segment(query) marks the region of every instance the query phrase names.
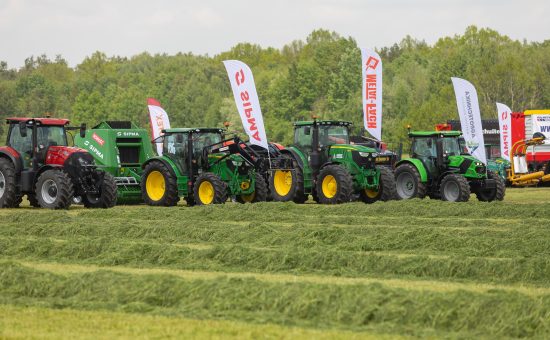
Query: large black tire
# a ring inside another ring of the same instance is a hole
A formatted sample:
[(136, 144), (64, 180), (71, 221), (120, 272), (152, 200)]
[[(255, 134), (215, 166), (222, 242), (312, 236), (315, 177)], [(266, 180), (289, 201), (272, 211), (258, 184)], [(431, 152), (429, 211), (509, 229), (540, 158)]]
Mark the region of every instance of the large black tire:
[(117, 201), (117, 187), (115, 179), (112, 175), (108, 173), (104, 173), (103, 183), (100, 188), (100, 195), (83, 195), (82, 200), (83, 205), (87, 208), (111, 208), (115, 206)]
[(40, 205), (36, 196), (34, 193), (30, 193), (28, 194), (27, 195), (27, 200), (28, 200), (31, 207), (40, 207)]
[(488, 178), (496, 180), (496, 187), (492, 189), (478, 189), (475, 193), (478, 200), (481, 201), (490, 202), (495, 200), (502, 201), (504, 198), (506, 189), (504, 181), (499, 175), (492, 171), (487, 171)]
[(252, 194), (248, 195), (240, 195), (236, 197), (236, 201), (240, 203), (249, 203), (264, 202), (267, 200), (268, 190), (265, 180), (261, 174), (257, 173), (255, 175), (255, 190)]
[(350, 202), (353, 191), (352, 175), (344, 168), (338, 165), (329, 165), (321, 170), (317, 180), (316, 191), (319, 199), (319, 203), (324, 204), (337, 204)]
[(175, 176), (165, 164), (159, 161), (151, 161), (145, 168), (141, 178), (141, 188), (143, 200), (147, 205), (156, 206), (176, 206), (179, 200), (177, 184), (177, 180)]
[(52, 170), (47, 170), (40, 175), (36, 184), (35, 194), (38, 202), (41, 207), (51, 209), (68, 209), (72, 203), (74, 192), (73, 184), (69, 175), (61, 169), (50, 169)]
[(9, 160), (5, 158), (0, 158), (0, 208), (13, 208), (19, 205), (19, 201), (16, 188), (16, 180), (15, 167), (13, 163)]
[(421, 181), (421, 177), (416, 167), (408, 163), (403, 163), (396, 168), (395, 173), (396, 195), (397, 199), (425, 198), (427, 189), (426, 184)]
[(440, 193), (442, 201), (459, 202), (468, 202), (471, 193), (469, 184), (465, 177), (459, 174), (447, 174), (443, 179), (440, 184)]
[(390, 168), (383, 166), (378, 167), (380, 172), (379, 187), (378, 191), (368, 190), (361, 190), (360, 195), (361, 199), (366, 203), (371, 203), (375, 202), (379, 200), (383, 201), (387, 201), (392, 200), (397, 198), (395, 177), (393, 172)]
[(227, 200), (227, 185), (216, 175), (213, 173), (207, 172), (200, 175), (197, 179), (194, 185), (194, 200), (197, 205), (224, 204)]

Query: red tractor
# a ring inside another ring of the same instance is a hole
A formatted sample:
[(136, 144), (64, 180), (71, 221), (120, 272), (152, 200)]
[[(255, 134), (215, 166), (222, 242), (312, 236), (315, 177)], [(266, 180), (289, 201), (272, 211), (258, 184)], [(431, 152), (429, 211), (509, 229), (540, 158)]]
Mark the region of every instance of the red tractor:
[[(7, 146), (0, 147), (0, 208), (17, 208), (22, 201), (22, 196), (26, 194), (31, 206), (55, 209), (67, 209), (75, 198), (80, 198), (84, 206), (91, 208), (110, 208), (116, 204), (117, 192), (116, 184), (112, 175), (98, 169), (91, 154), (85, 150), (75, 147), (69, 147), (68, 137), (73, 138), (66, 130), (79, 128), (68, 128), (69, 121), (65, 119), (43, 118), (7, 118), (9, 128)], [(80, 130), (81, 135), (85, 133), (85, 125), (81, 125)]]

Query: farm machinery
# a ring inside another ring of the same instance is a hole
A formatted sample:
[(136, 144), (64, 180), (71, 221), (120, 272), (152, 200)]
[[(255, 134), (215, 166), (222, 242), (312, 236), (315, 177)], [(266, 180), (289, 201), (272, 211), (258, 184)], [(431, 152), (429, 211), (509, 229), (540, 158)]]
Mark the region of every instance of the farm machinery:
[[(116, 204), (116, 186), (113, 176), (99, 169), (95, 163), (93, 158), (86, 150), (75, 147), (69, 147), (68, 129), (78, 129), (68, 127), (69, 121), (65, 119), (41, 118), (7, 118), (9, 126), (7, 146), (0, 147), (0, 206), (9, 208), (18, 207), (25, 194), (31, 206), (55, 209), (66, 209), (73, 203), (73, 196), (80, 196), (84, 205), (89, 208), (110, 208)], [(84, 124), (80, 128), (80, 135), (84, 136), (86, 128)]]
[(292, 170), (275, 170), (270, 178), (270, 186), (274, 201), (293, 201), (297, 203), (304, 203), (311, 194), (316, 202), (326, 204), (335, 204), (348, 202), (358, 195), (365, 203), (371, 203), (379, 200), (386, 201), (395, 198), (395, 182), (393, 173), (390, 167), (376, 165), (379, 154), (375, 149), (364, 146), (350, 144), (349, 132), (350, 122), (338, 121), (318, 121), (315, 117), (314, 121), (303, 121), (294, 123), (294, 145), (281, 151), (292, 163)]
[(527, 161), (527, 149), (532, 147), (532, 155), (536, 154), (535, 149), (536, 147), (544, 144), (545, 138), (544, 134), (536, 131), (532, 139), (525, 140), (523, 139), (515, 142), (510, 151), (510, 159), (512, 159), (511, 165), (508, 171), (508, 175), (507, 179), (512, 186), (528, 186), (537, 185), (541, 183), (550, 181), (550, 174), (546, 171), (543, 170), (531, 172)]
[(90, 129), (87, 130), (85, 136), (75, 136), (75, 145), (87, 150), (94, 158), (96, 163), (105, 171), (111, 174), (115, 179), (117, 188), (118, 204), (143, 203), (140, 183), (143, 170), (141, 165), (147, 160), (155, 156), (148, 134), (147, 130), (137, 127), (134, 123), (127, 121), (105, 121)]
[(240, 203), (265, 201), (269, 191), (263, 175), (270, 169), (266, 159), (262, 157), (249, 146), (237, 137), (223, 140), (224, 130), (217, 128), (176, 128), (163, 130), (162, 142), (163, 146), (163, 152), (162, 156), (151, 158), (144, 163), (141, 184), (143, 199), (148, 205), (163, 206), (171, 206), (176, 205), (180, 197), (184, 197), (188, 205), (203, 205), (224, 203), (230, 195)]
[(408, 135), (411, 140), (410, 158), (405, 158), (397, 163), (395, 171), (397, 194), (400, 199), (421, 198), (428, 196), (432, 198), (439, 198), (446, 201), (468, 201), (473, 191), (480, 201), (486, 201), (503, 200), (505, 193), (505, 183), (496, 173), (489, 171), (483, 163), (471, 155), (464, 153), (459, 141), (462, 135), (460, 131), (419, 131), (413, 132), (409, 131)]

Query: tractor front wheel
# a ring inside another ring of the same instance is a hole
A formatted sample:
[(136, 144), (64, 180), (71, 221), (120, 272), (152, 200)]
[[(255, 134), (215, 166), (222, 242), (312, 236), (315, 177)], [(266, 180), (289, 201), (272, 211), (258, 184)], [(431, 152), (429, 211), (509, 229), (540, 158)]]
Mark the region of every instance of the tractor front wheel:
[(487, 171), (488, 178), (496, 180), (496, 187), (491, 189), (480, 189), (476, 190), (475, 194), (479, 201), (490, 202), (496, 200), (501, 201), (504, 199), (506, 187), (504, 182), (498, 174), (492, 171)]
[(159, 161), (154, 161), (148, 164), (147, 164), (142, 175), (141, 182), (142, 197), (143, 197), (145, 203), (152, 206), (176, 206), (179, 200), (177, 184), (176, 178), (165, 164)]
[(194, 200), (197, 205), (224, 204), (227, 199), (227, 185), (216, 175), (213, 173), (207, 172), (200, 175), (197, 179), (194, 185)]
[(318, 177), (316, 189), (320, 204), (337, 204), (350, 202), (353, 189), (353, 184), (351, 175), (346, 169), (338, 165), (329, 165), (322, 169)]
[(380, 172), (379, 183), (378, 190), (374, 190), (366, 189), (362, 190), (360, 194), (362, 200), (366, 203), (371, 203), (375, 202), (379, 200), (384, 201), (388, 201), (396, 198), (396, 187), (395, 178), (392, 170), (386, 167), (382, 166), (378, 168)]
[(0, 158), (0, 208), (13, 208), (18, 206), (19, 200), (16, 191), (16, 179), (15, 168), (12, 162), (5, 158)]
[(468, 182), (464, 176), (457, 174), (449, 174), (442, 179), (440, 186), (440, 191), (441, 199), (445, 201), (456, 202), (465, 202), (469, 200), (471, 192), (470, 191), (470, 187)]
[(396, 189), (397, 199), (425, 198), (426, 193), (426, 184), (421, 181), (421, 177), (417, 169), (412, 165), (408, 163), (400, 164), (395, 171)]
[(255, 191), (248, 195), (241, 195), (236, 197), (237, 202), (242, 203), (250, 203), (263, 202), (267, 200), (268, 190), (265, 180), (261, 174), (257, 173), (255, 175)]
[(68, 174), (60, 169), (52, 169), (46, 171), (41, 174), (37, 181), (35, 194), (39, 205), (44, 208), (55, 209), (68, 209), (72, 203), (74, 192), (73, 184)]
[(117, 187), (116, 182), (113, 176), (108, 173), (104, 173), (103, 181), (101, 185), (99, 194), (87, 194), (82, 197), (82, 201), (83, 205), (87, 208), (110, 208), (116, 206), (117, 196)]

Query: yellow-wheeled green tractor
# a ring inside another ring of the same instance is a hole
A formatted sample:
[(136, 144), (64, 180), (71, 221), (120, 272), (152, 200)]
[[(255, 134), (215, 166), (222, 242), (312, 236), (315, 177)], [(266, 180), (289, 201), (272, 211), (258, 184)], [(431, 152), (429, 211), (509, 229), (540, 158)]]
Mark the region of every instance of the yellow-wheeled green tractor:
[(159, 206), (175, 206), (182, 196), (190, 206), (197, 204), (201, 205), (218, 204), (225, 203), (228, 197), (234, 197), (240, 203), (265, 201), (267, 194), (267, 185), (259, 168), (263, 158), (255, 157), (255, 153), (246, 144), (236, 137), (232, 139), (223, 140), (224, 130), (217, 128), (174, 128), (164, 130), (160, 141), (163, 145), (163, 152), (162, 156), (151, 158), (144, 163), (141, 184), (143, 199), (148, 205)]
[(358, 196), (366, 203), (371, 203), (379, 200), (386, 201), (395, 198), (395, 184), (394, 175), (390, 167), (376, 165), (378, 153), (375, 149), (359, 145), (350, 144), (349, 132), (350, 122), (338, 121), (303, 121), (294, 123), (294, 145), (281, 151), (293, 162), (293, 170), (275, 170), (269, 181), (273, 199), (277, 201), (293, 201), (297, 203), (304, 203), (311, 194), (316, 202), (326, 204), (335, 204), (348, 202)]
[(419, 198), (429, 197), (447, 201), (460, 202), (468, 201), (472, 192), (476, 194), (479, 201), (486, 201), (503, 200), (505, 193), (505, 183), (496, 173), (487, 170), (486, 166), (479, 160), (465, 152), (459, 141), (462, 133), (458, 131), (418, 131), (409, 133), (411, 143), (410, 158), (403, 159), (397, 163), (395, 171), (397, 194), (400, 199)]
[(75, 145), (87, 150), (94, 158), (96, 164), (104, 171), (114, 176), (117, 187), (117, 204), (124, 204), (143, 203), (140, 184), (142, 172), (142, 165), (147, 160), (155, 156), (147, 130), (140, 128), (133, 123), (128, 121), (104, 121), (91, 129), (87, 129), (85, 136), (75, 136)]

